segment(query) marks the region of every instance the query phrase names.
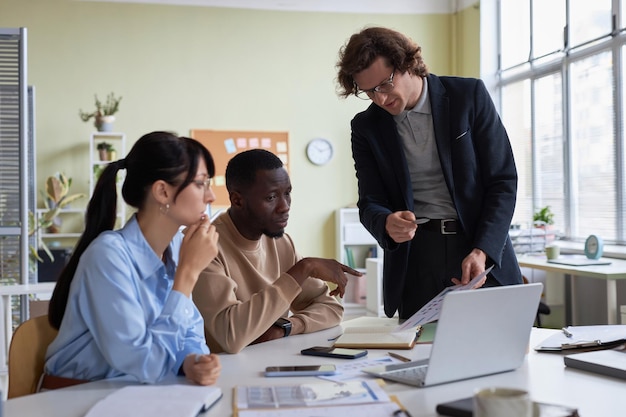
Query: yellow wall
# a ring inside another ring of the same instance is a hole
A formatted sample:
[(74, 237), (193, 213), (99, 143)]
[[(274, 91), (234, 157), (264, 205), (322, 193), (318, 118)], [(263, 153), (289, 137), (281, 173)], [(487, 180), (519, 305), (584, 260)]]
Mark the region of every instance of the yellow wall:
[[(128, 135), (127, 149), (139, 136), (149, 131), (163, 129), (189, 135), (189, 129), (257, 130), (288, 131), (290, 136), (290, 171), (294, 187), (292, 211), (288, 230), (303, 255), (334, 257), (334, 209), (356, 202), (356, 183), (350, 148), (350, 119), (369, 104), (356, 98), (340, 99), (335, 94), (335, 66), (338, 49), (352, 33), (370, 25), (384, 25), (405, 33), (422, 45), (425, 59), (433, 73), (442, 75), (454, 73), (453, 23), (460, 19), (455, 15), (386, 15), (257, 11), (235, 9), (87, 2), (64, 0), (0, 0), (0, 27), (26, 27), (28, 31), (28, 82), (36, 88), (37, 175), (39, 184), (56, 171), (62, 171), (73, 177), (73, 192), (88, 192), (88, 139), (93, 126), (78, 119), (78, 109), (91, 110), (96, 92), (102, 99), (110, 91), (123, 96), (115, 127)], [(336, 155), (329, 165), (317, 168), (305, 159), (305, 144), (314, 137), (326, 137), (334, 143)], [(459, 71), (473, 72), (479, 61), (476, 55), (472, 67), (464, 55)], [(465, 28), (467, 20), (462, 18), (463, 33), (475, 33), (477, 46), (478, 31)], [(478, 18), (469, 21), (478, 26)]]

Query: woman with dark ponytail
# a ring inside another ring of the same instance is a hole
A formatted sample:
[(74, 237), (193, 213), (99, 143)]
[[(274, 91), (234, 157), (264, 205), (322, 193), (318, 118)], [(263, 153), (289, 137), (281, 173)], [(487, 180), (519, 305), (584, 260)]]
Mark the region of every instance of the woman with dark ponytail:
[[(96, 185), (86, 213), (85, 231), (80, 238), (67, 265), (60, 275), (49, 305), (49, 322), (60, 332), (47, 351), (42, 388), (55, 388), (95, 380), (118, 377), (145, 383), (154, 383), (171, 374), (182, 374), (197, 384), (208, 385), (215, 383), (221, 369), (218, 356), (210, 353), (205, 341), (202, 318), (189, 297), (200, 273), (216, 255), (218, 235), (205, 214), (206, 206), (216, 199), (209, 182), (215, 173), (214, 161), (207, 149), (194, 139), (176, 136), (167, 132), (153, 132), (140, 137), (125, 158), (107, 165)], [(117, 208), (117, 176), (119, 170), (127, 170), (121, 193), (125, 202), (138, 210), (121, 229), (114, 231)], [(184, 235), (179, 233), (180, 226), (187, 226)]]

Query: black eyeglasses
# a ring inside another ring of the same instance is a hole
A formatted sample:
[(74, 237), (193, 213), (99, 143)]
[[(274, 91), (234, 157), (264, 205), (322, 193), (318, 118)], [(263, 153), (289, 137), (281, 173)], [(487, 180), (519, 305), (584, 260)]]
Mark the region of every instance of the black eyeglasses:
[(373, 88), (365, 90), (358, 88), (355, 83), (355, 95), (359, 98), (365, 100), (373, 99), (376, 93), (381, 93), (386, 94), (391, 92), (394, 87), (393, 80), (395, 72), (395, 68), (389, 78), (385, 81)]

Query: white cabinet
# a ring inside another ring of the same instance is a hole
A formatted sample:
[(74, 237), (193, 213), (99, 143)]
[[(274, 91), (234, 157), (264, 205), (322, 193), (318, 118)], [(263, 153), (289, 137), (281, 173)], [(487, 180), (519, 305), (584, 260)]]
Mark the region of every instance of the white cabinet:
[[(382, 249), (374, 238), (360, 222), (358, 208), (342, 208), (337, 210), (335, 215), (336, 231), (336, 259), (340, 262), (349, 266), (361, 272), (366, 273), (366, 259), (371, 258), (382, 258), (383, 254)], [(366, 276), (362, 278), (351, 280), (348, 285), (344, 302), (350, 304), (355, 304), (364, 305), (368, 296), (366, 286)]]
[[(100, 174), (110, 162), (126, 156), (126, 137), (124, 133), (112, 132), (92, 132), (90, 139), (90, 145), (89, 149), (90, 161), (90, 172), (89, 191), (90, 199)], [(116, 222), (115, 229), (123, 226), (127, 218), (126, 213), (126, 205), (121, 195), (121, 187), (125, 174), (125, 169), (118, 171), (118, 206), (117, 213), (118, 221)]]

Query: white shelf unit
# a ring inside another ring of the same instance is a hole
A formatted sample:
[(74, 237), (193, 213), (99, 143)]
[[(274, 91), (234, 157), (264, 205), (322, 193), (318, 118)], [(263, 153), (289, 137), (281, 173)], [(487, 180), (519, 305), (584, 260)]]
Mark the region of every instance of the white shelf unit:
[[(45, 231), (40, 232), (40, 237), (45, 240), (72, 239), (79, 238), (84, 229), (84, 216), (85, 212), (84, 208), (64, 208), (59, 211), (58, 218), (61, 219), (60, 232), (54, 233), (49, 233)], [(49, 210), (41, 208), (36, 210), (38, 218)]]
[[(366, 273), (366, 259), (371, 258), (382, 258), (383, 254), (382, 249), (374, 238), (360, 222), (358, 208), (340, 208), (335, 212), (336, 236), (336, 259), (343, 264), (350, 266), (364, 274)], [(366, 300), (369, 295), (367, 292), (366, 276), (349, 282), (343, 304), (365, 306)]]
[[(89, 191), (90, 199), (93, 191), (98, 178), (98, 173), (106, 167), (112, 160), (101, 160), (98, 149), (98, 144), (105, 142), (113, 146), (116, 152), (116, 156), (112, 159), (116, 160), (126, 156), (126, 134), (118, 132), (91, 132), (89, 152), (90, 158), (90, 172)], [(118, 220), (115, 227), (118, 228), (123, 226), (126, 220), (126, 205), (121, 195), (121, 187), (125, 174), (125, 169), (118, 171), (118, 203), (117, 214)]]

